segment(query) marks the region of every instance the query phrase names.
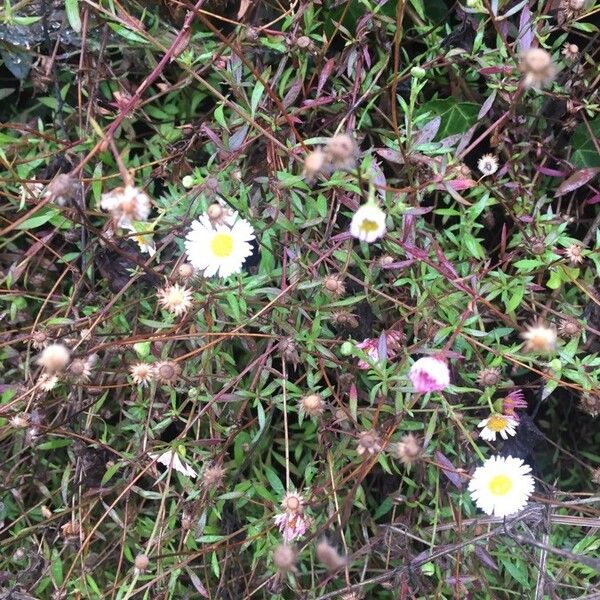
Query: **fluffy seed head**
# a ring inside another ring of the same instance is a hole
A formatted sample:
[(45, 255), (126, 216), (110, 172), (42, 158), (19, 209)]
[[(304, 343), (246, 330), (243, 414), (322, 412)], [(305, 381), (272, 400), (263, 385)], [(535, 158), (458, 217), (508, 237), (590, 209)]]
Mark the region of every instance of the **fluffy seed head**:
[(297, 557), (297, 553), (293, 548), (286, 544), (279, 544), (273, 552), (273, 561), (275, 565), (280, 572), (286, 572), (295, 570), (295, 565)]
[(59, 372), (64, 370), (70, 362), (70, 352), (66, 346), (59, 343), (48, 345), (43, 351), (42, 351), (37, 360), (38, 364), (48, 372)]
[(478, 375), (477, 380), (479, 384), (485, 387), (492, 387), (498, 384), (501, 380), (501, 372), (499, 368), (496, 367), (492, 368), (486, 368), (481, 370)]
[(546, 353), (550, 353), (555, 350), (557, 338), (557, 333), (555, 327), (549, 327), (540, 322), (536, 323), (538, 324), (528, 326), (525, 332), (520, 335), (525, 340), (524, 349), (529, 352)]
[(135, 559), (134, 563), (136, 568), (140, 571), (144, 571), (148, 568), (149, 562), (149, 557), (144, 554), (138, 554), (135, 558)]
[(347, 562), (347, 558), (339, 554), (335, 547), (332, 546), (326, 539), (322, 539), (316, 546), (316, 554), (319, 561), (330, 571), (335, 571), (345, 566)]
[(154, 366), (153, 371), (154, 376), (159, 383), (170, 385), (176, 382), (181, 372), (181, 367), (176, 363), (172, 361), (161, 361)]
[(203, 473), (202, 479), (205, 486), (210, 489), (215, 489), (221, 486), (223, 482), (224, 477), (226, 473), (226, 469), (219, 465), (211, 465), (213, 466), (206, 467)]
[(306, 155), (304, 162), (303, 175), (307, 180), (311, 181), (325, 171), (326, 163), (326, 154), (320, 149), (316, 149)]
[(405, 465), (410, 466), (420, 458), (422, 451), (422, 447), (417, 437), (410, 433), (403, 436), (400, 441), (394, 445), (393, 450), (395, 457)]
[(479, 170), (483, 176), (487, 176), (492, 175), (498, 170), (498, 160), (495, 155), (491, 154), (484, 154), (478, 161), (477, 165)]
[(324, 281), (324, 286), (325, 290), (335, 297), (340, 297), (344, 295), (346, 290), (343, 279), (340, 275), (328, 275)]
[(59, 380), (57, 376), (49, 373), (42, 373), (39, 378), (39, 387), (42, 391), (47, 392), (51, 391), (58, 384)]
[(338, 134), (329, 139), (325, 147), (325, 153), (327, 161), (336, 169), (351, 169), (355, 167), (360, 153), (356, 140), (348, 134)]
[(324, 402), (321, 396), (317, 394), (312, 394), (302, 398), (300, 401), (300, 407), (303, 412), (308, 415), (312, 417), (319, 417), (323, 413), (324, 409)]
[(368, 454), (372, 455), (382, 450), (381, 439), (378, 433), (374, 430), (367, 431), (359, 432), (357, 451), (359, 455)]
[(539, 89), (550, 84), (553, 80), (556, 74), (556, 70), (552, 60), (552, 56), (547, 51), (542, 48), (531, 48), (522, 54), (520, 58), (520, 69), (524, 76), (524, 85), (529, 88)]
[(31, 419), (28, 413), (20, 413), (15, 415), (10, 419), (9, 423), (11, 427), (21, 429), (19, 428), (24, 428), (29, 427), (31, 423)]
[(70, 199), (74, 198), (77, 192), (77, 186), (78, 182), (68, 174), (62, 173), (55, 176), (53, 180), (48, 185), (44, 193), (44, 197), (46, 197), (60, 206), (64, 206)]

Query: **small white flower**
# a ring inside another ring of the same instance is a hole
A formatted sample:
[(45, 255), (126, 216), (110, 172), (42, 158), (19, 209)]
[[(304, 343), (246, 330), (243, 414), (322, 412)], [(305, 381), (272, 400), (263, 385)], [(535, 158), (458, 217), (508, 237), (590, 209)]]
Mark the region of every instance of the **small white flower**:
[(498, 433), (503, 439), (507, 439), (510, 436), (514, 436), (516, 432), (517, 421), (513, 418), (502, 414), (493, 414), (481, 421), (478, 425), (482, 430), (480, 435), (482, 439), (489, 441), (495, 441)]
[(167, 311), (179, 316), (187, 311), (192, 304), (192, 295), (191, 290), (178, 284), (169, 285), (162, 289), (158, 290), (157, 295), (159, 299), (159, 305)]
[(193, 222), (185, 241), (186, 252), (193, 267), (204, 272), (205, 278), (217, 275), (224, 277), (240, 272), (244, 262), (252, 253), (252, 247), (250, 243), (255, 237), (254, 230), (248, 221), (240, 218), (235, 221), (232, 226), (225, 224), (212, 225), (208, 215), (204, 214), (200, 218)]
[(353, 216), (350, 226), (350, 231), (353, 237), (365, 242), (371, 243), (384, 236), (386, 232), (386, 216), (383, 210), (374, 204), (365, 204), (359, 208)]
[(493, 456), (485, 461), (483, 465), (476, 469), (468, 487), (471, 496), (478, 508), (489, 515), (504, 517), (519, 511), (525, 506), (534, 489), (534, 480), (531, 474), (531, 468), (520, 459), (511, 457)]
[(197, 474), (193, 468), (182, 461), (177, 451), (171, 449), (161, 454), (157, 453), (149, 453), (149, 457), (161, 464), (169, 468), (169, 467), (191, 478), (196, 478)]
[(498, 159), (492, 154), (484, 154), (478, 161), (477, 165), (479, 170), (483, 176), (487, 176), (492, 175), (497, 172), (498, 168)]

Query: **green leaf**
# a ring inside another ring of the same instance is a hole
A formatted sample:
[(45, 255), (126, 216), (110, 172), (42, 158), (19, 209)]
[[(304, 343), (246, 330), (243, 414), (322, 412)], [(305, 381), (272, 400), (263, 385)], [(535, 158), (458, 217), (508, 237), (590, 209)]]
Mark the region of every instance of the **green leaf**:
[(37, 212), (34, 215), (17, 226), (16, 229), (21, 230), (26, 230), (35, 229), (43, 225), (59, 214), (60, 210), (54, 207), (44, 206)]
[[(590, 167), (600, 167), (600, 155), (595, 146), (585, 123), (581, 123), (575, 130), (571, 139), (571, 145), (573, 149), (571, 160), (574, 165), (581, 168)], [(600, 117), (588, 123), (590, 129), (596, 137), (600, 137)]]
[(438, 99), (431, 100), (422, 105), (418, 111), (417, 116), (422, 114), (428, 112), (433, 116), (440, 116), (442, 120), (441, 125), (435, 139), (439, 140), (449, 136), (465, 132), (477, 122), (477, 117), (480, 107), (478, 104), (469, 102), (458, 102), (452, 98)]
[(254, 117), (264, 91), (264, 85), (259, 81), (257, 81), (251, 95), (251, 113)]
[(67, 18), (72, 29), (77, 33), (81, 33), (82, 25), (79, 10), (79, 0), (65, 0), (65, 9)]

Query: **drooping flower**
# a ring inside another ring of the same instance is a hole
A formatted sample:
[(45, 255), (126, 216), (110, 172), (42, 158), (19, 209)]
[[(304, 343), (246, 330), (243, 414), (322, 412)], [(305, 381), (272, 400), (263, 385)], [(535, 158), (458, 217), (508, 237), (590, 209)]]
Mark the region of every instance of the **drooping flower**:
[(56, 343), (45, 347), (37, 359), (38, 364), (48, 372), (52, 373), (62, 371), (66, 368), (70, 360), (70, 352), (66, 346), (60, 343)]
[(515, 428), (518, 424), (516, 420), (509, 416), (501, 414), (491, 414), (489, 417), (479, 422), (478, 427), (482, 429), (480, 434), (481, 438), (487, 441), (495, 441), (498, 433), (503, 439), (507, 439), (510, 436), (514, 436), (516, 432)]
[(225, 224), (213, 225), (206, 214), (193, 222), (185, 240), (186, 253), (192, 266), (204, 272), (204, 277), (211, 277), (215, 275), (226, 277), (240, 272), (243, 264), (252, 253), (252, 247), (250, 243), (256, 236), (250, 222), (238, 217), (236, 212), (236, 219), (232, 226)]
[(446, 388), (450, 383), (450, 373), (446, 362), (439, 358), (428, 356), (419, 359), (412, 365), (408, 376), (412, 383), (416, 392), (421, 393), (440, 391)]
[(557, 330), (553, 327), (549, 327), (540, 322), (533, 325), (528, 326), (521, 336), (525, 341), (524, 348), (527, 352), (550, 353), (555, 350), (557, 339)]
[(470, 494), (476, 505), (487, 514), (499, 517), (505, 517), (521, 510), (526, 504), (534, 489), (535, 483), (531, 473), (531, 468), (518, 458), (497, 456), (492, 456), (476, 469), (468, 487)]
[(183, 462), (177, 450), (170, 449), (162, 453), (149, 453), (148, 456), (157, 462), (167, 467), (169, 467), (191, 478), (196, 478), (198, 473), (189, 465)]
[(515, 411), (518, 409), (527, 409), (528, 405), (523, 393), (520, 389), (515, 389), (504, 398), (502, 402), (502, 410), (503, 414), (511, 418), (517, 422), (519, 421), (518, 413)]
[(553, 62), (552, 57), (549, 52), (542, 48), (531, 48), (521, 54), (519, 67), (524, 76), (524, 83), (525, 87), (538, 90), (548, 85), (553, 81), (556, 74), (556, 69)]
[(478, 161), (477, 166), (479, 170), (483, 176), (488, 176), (492, 175), (497, 172), (499, 166), (497, 157), (492, 154), (483, 154)]
[(304, 498), (296, 492), (292, 491), (286, 493), (283, 498), (281, 504), (284, 511), (274, 517), (274, 521), (282, 534), (284, 543), (288, 545), (291, 541), (304, 535), (308, 527), (308, 521), (304, 515)]
[(386, 216), (383, 210), (373, 203), (368, 203), (361, 206), (354, 214), (350, 226), (350, 231), (353, 237), (365, 242), (371, 243), (384, 236), (386, 232)]
[(130, 367), (130, 373), (134, 384), (144, 387), (152, 380), (153, 376), (153, 365), (146, 363), (136, 363)]
[[(387, 359), (391, 359), (395, 357), (399, 351), (402, 334), (397, 331), (388, 331), (384, 333), (385, 337)], [(380, 357), (379, 353), (380, 347), (380, 338), (367, 338), (355, 346), (362, 350), (375, 362), (380, 362)], [(367, 362), (359, 358), (358, 365), (357, 365), (359, 369), (368, 369), (372, 366)]]
[(184, 286), (180, 286), (179, 284), (175, 284), (171, 285), (168, 285), (164, 288), (158, 290), (157, 294), (160, 306), (169, 312), (179, 317), (181, 315), (187, 311), (192, 306), (192, 294), (191, 290)]

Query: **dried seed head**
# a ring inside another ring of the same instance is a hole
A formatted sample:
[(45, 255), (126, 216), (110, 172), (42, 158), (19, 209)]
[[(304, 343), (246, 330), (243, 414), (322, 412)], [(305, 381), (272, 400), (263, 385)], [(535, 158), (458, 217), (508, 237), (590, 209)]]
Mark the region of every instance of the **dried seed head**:
[(410, 466), (420, 458), (422, 451), (422, 447), (418, 439), (414, 435), (409, 433), (403, 436), (400, 441), (395, 445), (393, 449), (395, 457), (405, 465)]
[(190, 280), (194, 275), (194, 270), (193, 266), (189, 263), (184, 263), (179, 266), (177, 272), (177, 276), (180, 280), (184, 282)]
[(167, 285), (164, 289), (159, 289), (157, 293), (159, 305), (164, 309), (176, 316), (180, 316), (188, 310), (192, 305), (192, 294), (191, 290), (178, 284), (171, 285)]
[(316, 545), (316, 554), (319, 561), (330, 571), (335, 571), (343, 567), (347, 564), (347, 558), (339, 554), (337, 550), (325, 539), (323, 539)]
[(317, 149), (307, 154), (304, 161), (303, 175), (309, 182), (314, 180), (319, 175), (325, 172), (326, 162), (327, 160), (324, 152), (320, 149)]
[(61, 526), (61, 532), (64, 538), (68, 540), (71, 540), (80, 538), (81, 532), (81, 525), (72, 521), (70, 521)]
[(39, 387), (42, 391), (47, 392), (51, 391), (58, 384), (59, 380), (57, 376), (49, 373), (42, 373), (39, 378), (38, 383)]
[(299, 356), (296, 344), (294, 340), (290, 337), (284, 337), (280, 342), (280, 348), (281, 354), (284, 360), (295, 365), (299, 360)]
[(311, 41), (309, 37), (304, 35), (298, 37), (295, 42), (297, 47), (302, 49), (306, 49), (307, 48), (311, 45)]
[(592, 392), (582, 394), (579, 405), (579, 409), (586, 413), (592, 417), (597, 417), (600, 413), (600, 395)]
[(149, 557), (144, 554), (138, 554), (135, 558), (134, 565), (135, 563), (135, 568), (142, 572), (146, 570), (148, 568), (149, 562)]
[(88, 380), (91, 374), (91, 367), (90, 362), (86, 359), (74, 359), (69, 366), (69, 373), (75, 380), (83, 382)]
[(582, 252), (582, 246), (578, 244), (571, 244), (564, 250), (564, 254), (572, 265), (576, 265), (582, 263), (584, 259)]
[(482, 369), (479, 373), (477, 377), (477, 382), (481, 385), (485, 387), (492, 387), (498, 384), (501, 380), (501, 372), (499, 368), (495, 367), (493, 368), (488, 368)]
[(296, 492), (289, 492), (284, 495), (282, 502), (282, 507), (287, 513), (296, 514), (302, 514), (303, 512), (304, 499), (301, 495)]
[(64, 206), (67, 202), (76, 196), (78, 182), (68, 174), (61, 173), (55, 176), (53, 180), (48, 185), (44, 193), (44, 197), (57, 204), (60, 206)]
[(492, 175), (497, 172), (499, 165), (498, 160), (496, 156), (492, 154), (484, 154), (478, 161), (477, 166), (479, 170), (483, 176), (488, 176)]
[(592, 474), (592, 481), (597, 484), (600, 485), (600, 467), (596, 469), (595, 469)]
[(20, 429), (29, 427), (31, 423), (31, 419), (28, 413), (20, 413), (15, 415), (11, 418), (9, 422), (11, 427)]
[(374, 430), (367, 431), (359, 432), (357, 451), (359, 455), (368, 454), (372, 455), (382, 450), (381, 439), (378, 433)]
[(529, 88), (539, 89), (550, 84), (553, 80), (556, 74), (556, 70), (552, 60), (552, 56), (547, 51), (542, 48), (531, 48), (522, 54), (520, 58), (520, 69), (524, 76), (524, 85)]
[(533, 238), (531, 241), (531, 253), (536, 256), (541, 256), (546, 250), (546, 246), (544, 240), (537, 238)]
[(48, 343), (48, 336), (45, 331), (39, 330), (32, 334), (31, 338), (34, 349), (38, 350), (42, 349), (46, 347)]
[(294, 549), (286, 544), (279, 544), (273, 552), (273, 561), (278, 570), (282, 572), (294, 571), (297, 558), (297, 554)]
[(42, 351), (37, 360), (38, 364), (48, 372), (56, 372), (63, 371), (69, 363), (70, 359), (70, 352), (66, 346), (59, 343), (48, 345), (43, 351)]
[(181, 367), (176, 363), (172, 361), (163, 361), (156, 364), (153, 368), (153, 375), (159, 383), (170, 385), (176, 383), (181, 371)]
[(225, 210), (220, 203), (216, 202), (209, 206), (207, 210), (207, 214), (209, 218), (212, 223), (220, 223), (224, 217)]
[(300, 409), (306, 414), (312, 417), (319, 417), (324, 411), (325, 405), (323, 400), (321, 396), (317, 394), (312, 394), (302, 398), (300, 401)]
[(226, 473), (226, 469), (219, 465), (211, 465), (213, 466), (206, 467), (203, 473), (203, 482), (206, 487), (210, 489), (215, 489), (221, 486), (223, 482), (224, 477)]
[(571, 318), (565, 318), (561, 320), (558, 329), (558, 333), (563, 337), (568, 339), (574, 337), (578, 335), (582, 332), (583, 328), (575, 319)]
[(341, 310), (343, 311), (334, 311), (331, 315), (331, 319), (333, 323), (337, 326), (342, 327), (347, 327), (353, 329), (357, 328), (359, 326), (359, 322), (355, 315), (351, 312)]
[(565, 43), (563, 47), (561, 52), (565, 59), (571, 61), (575, 60), (577, 58), (579, 51), (579, 47), (575, 44), (569, 43)]
[(335, 169), (351, 169), (355, 167), (360, 153), (356, 140), (351, 136), (347, 134), (338, 134), (329, 139), (325, 147), (325, 153), (327, 162)]
[(525, 332), (520, 335), (525, 340), (524, 349), (529, 352), (548, 353), (552, 352), (555, 350), (557, 338), (557, 333), (555, 328), (546, 326), (539, 321), (537, 324), (528, 326)]
[(149, 364), (145, 363), (138, 363), (130, 367), (130, 373), (134, 384), (142, 386), (146, 386), (151, 379), (152, 379), (154, 375), (153, 370), (153, 366)]
[(324, 286), (325, 290), (335, 297), (340, 297), (344, 295), (346, 290), (343, 279), (340, 275), (330, 275), (325, 278), (324, 282)]

